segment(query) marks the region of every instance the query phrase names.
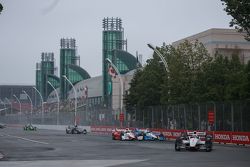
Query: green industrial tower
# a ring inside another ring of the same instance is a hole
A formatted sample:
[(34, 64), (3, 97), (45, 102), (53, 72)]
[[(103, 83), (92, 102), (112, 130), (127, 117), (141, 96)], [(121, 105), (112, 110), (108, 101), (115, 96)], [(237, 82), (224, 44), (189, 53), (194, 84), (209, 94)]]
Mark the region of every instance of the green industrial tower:
[(61, 77), (60, 83), (61, 99), (66, 99), (67, 97), (67, 93), (71, 88), (68, 82), (67, 82), (63, 76), (65, 76), (74, 84), (75, 84), (80, 81), (83, 80), (90, 78), (90, 75), (83, 69), (79, 66), (80, 64), (80, 58), (77, 54), (77, 51), (76, 40), (72, 38), (68, 39), (63, 39), (65, 38), (61, 39), (60, 59), (60, 79)]
[(107, 58), (111, 60), (114, 65), (116, 66), (120, 73), (120, 74), (124, 74), (129, 71), (134, 69), (137, 68), (138, 63), (137, 58), (136, 58), (131, 54), (127, 52), (127, 40), (124, 39), (124, 30), (122, 26), (122, 22), (121, 18), (115, 18), (111, 17), (113, 18), (104, 18), (103, 21), (103, 52), (102, 57), (103, 65), (102, 69), (103, 77), (103, 101), (105, 106), (107, 107), (111, 107), (112, 105), (112, 82), (111, 78), (108, 73), (109, 65), (109, 64), (106, 60)]
[(117, 49), (119, 50), (123, 50), (126, 45), (126, 40), (124, 40), (124, 31), (122, 25), (122, 20), (119, 18), (115, 18), (111, 17), (113, 18), (104, 18), (103, 21), (103, 67), (102, 71), (103, 75), (103, 95), (104, 105), (108, 107), (111, 107), (111, 103), (112, 87), (111, 77), (108, 75), (108, 71), (109, 65), (107, 61), (106, 62), (106, 58), (110, 59), (114, 64), (114, 60), (115, 61), (112, 55), (113, 50)]
[(55, 66), (54, 53), (50, 52), (49, 53), (45, 52), (44, 51), (41, 55), (41, 62), (36, 64), (36, 88), (38, 89), (42, 96), (45, 102), (50, 92), (52, 91), (50, 87), (49, 88), (47, 82), (49, 81), (56, 87), (60, 86), (59, 85), (59, 79), (55, 74), (55, 70), (56, 70)]

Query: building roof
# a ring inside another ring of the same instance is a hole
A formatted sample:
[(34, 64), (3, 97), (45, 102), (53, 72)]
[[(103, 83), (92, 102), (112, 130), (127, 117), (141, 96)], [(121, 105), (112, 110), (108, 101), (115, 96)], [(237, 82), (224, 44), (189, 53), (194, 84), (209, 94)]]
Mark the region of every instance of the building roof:
[(249, 42), (244, 39), (244, 37), (245, 33), (240, 33), (236, 31), (238, 30), (232, 29), (214, 28), (212, 28), (207, 30), (190, 36), (179, 40), (172, 43), (173, 46), (175, 47), (186, 40), (190, 41), (194, 41), (197, 40), (205, 45), (211, 43), (211, 41), (219, 43), (223, 43), (232, 42), (236, 43), (245, 44), (249, 45)]

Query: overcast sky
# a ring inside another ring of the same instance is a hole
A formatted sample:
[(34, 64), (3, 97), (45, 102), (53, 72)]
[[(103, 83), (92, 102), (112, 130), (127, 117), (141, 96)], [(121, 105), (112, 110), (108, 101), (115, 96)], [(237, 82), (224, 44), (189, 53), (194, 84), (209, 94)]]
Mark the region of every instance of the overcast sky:
[(231, 17), (226, 15), (220, 0), (0, 0), (4, 8), (0, 17), (0, 84), (30, 84), (35, 85), (35, 68), (36, 62), (40, 62), (42, 52), (55, 52), (56, 66), (59, 67), (59, 60), (60, 38), (75, 38), (81, 61), (80, 66), (86, 70), (92, 77), (101, 75), (102, 69), (102, 19), (105, 17), (118, 17), (122, 19), (123, 23), (125, 37), (128, 41), (128, 52), (135, 55), (136, 51), (143, 55), (143, 62), (152, 56), (152, 51), (147, 47), (147, 43), (151, 43), (157, 46), (161, 46), (163, 42), (169, 44), (183, 38), (206, 30), (210, 28), (229, 28), (229, 22)]

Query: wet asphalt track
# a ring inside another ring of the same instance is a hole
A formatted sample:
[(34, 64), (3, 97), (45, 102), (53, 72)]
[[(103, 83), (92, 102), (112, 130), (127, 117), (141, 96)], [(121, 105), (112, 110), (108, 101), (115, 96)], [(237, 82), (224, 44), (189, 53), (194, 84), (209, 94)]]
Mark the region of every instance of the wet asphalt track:
[(28, 167), (53, 167), (81, 167), (86, 166), (90, 167), (105, 166), (120, 166), (118, 167), (133, 166), (143, 167), (152, 166), (183, 167), (193, 167), (197, 166), (208, 167), (217, 167), (222, 166), (233, 167), (237, 166), (244, 167), (249, 167), (250, 161), (250, 149), (249, 147), (221, 145), (215, 144), (213, 152), (197, 151), (188, 151), (174, 152), (174, 142), (158, 142), (136, 141), (115, 141), (111, 140), (111, 136), (99, 136), (90, 134), (84, 135), (66, 135), (64, 131), (41, 130), (35, 131), (24, 131), (20, 128), (6, 128), (4, 129), (0, 129), (0, 151), (4, 156), (4, 158), (0, 160), (0, 167), (19, 167), (23, 166)]

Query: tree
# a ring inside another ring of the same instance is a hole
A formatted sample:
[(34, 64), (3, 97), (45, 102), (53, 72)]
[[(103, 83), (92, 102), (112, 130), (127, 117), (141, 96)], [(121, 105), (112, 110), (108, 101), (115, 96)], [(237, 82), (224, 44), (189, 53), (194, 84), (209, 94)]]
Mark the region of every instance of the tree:
[(0, 4), (0, 15), (3, 9), (3, 7), (1, 3)]
[(160, 105), (161, 89), (161, 87), (163, 83), (163, 77), (166, 73), (164, 66), (164, 65), (159, 62), (160, 58), (156, 55), (154, 54), (152, 59), (147, 60), (147, 65), (143, 68), (137, 71), (134, 76), (130, 84), (131, 88), (130, 86), (129, 92), (125, 97), (126, 108), (128, 112), (134, 107), (141, 108), (146, 107), (144, 106)]
[(226, 6), (224, 10), (228, 13), (227, 14), (232, 16), (233, 18), (229, 24), (230, 24), (230, 27), (236, 26), (234, 27), (240, 32), (246, 32), (247, 34), (245, 37), (246, 40), (250, 41), (250, 4), (249, 0), (221, 0), (223, 5), (227, 5)]
[(250, 99), (250, 61), (248, 61), (247, 65), (245, 67), (244, 72), (246, 76), (246, 84), (244, 85), (245, 99)]
[(142, 69), (138, 68), (135, 73), (130, 83), (130, 87), (129, 91), (125, 94), (124, 99), (126, 106), (126, 111), (130, 113), (133, 113), (134, 107), (135, 109), (139, 100), (138, 87), (137, 85), (139, 84), (139, 78), (141, 77), (142, 73)]
[(247, 82), (247, 76), (245, 71), (244, 70), (244, 64), (241, 64), (241, 63), (238, 56), (236, 55), (232, 55), (231, 58), (226, 57), (218, 54), (217, 53), (214, 57), (213, 61), (205, 67), (204, 72), (203, 80), (205, 81), (203, 91), (204, 96), (203, 97), (203, 101), (217, 101), (240, 100), (244, 100), (247, 95)]
[[(200, 100), (200, 85), (199, 81), (201, 81), (199, 78), (201, 73), (203, 72), (203, 66), (209, 62), (210, 58), (208, 53), (203, 44), (196, 41), (192, 43), (188, 41), (184, 41), (186, 42), (181, 43), (177, 48), (169, 47), (165, 49), (169, 51), (168, 56), (169, 72), (169, 77), (168, 81), (163, 84), (168, 86), (170, 90), (163, 90), (163, 92), (169, 91), (169, 102), (174, 103), (184, 103), (198, 101)], [(166, 96), (164, 99), (164, 93), (161, 98), (166, 100)], [(166, 89), (166, 87), (163, 88)]]
[(242, 100), (244, 97), (246, 93), (244, 89), (244, 85), (246, 84), (247, 80), (246, 76), (244, 72), (244, 64), (241, 64), (240, 60), (238, 55), (232, 55), (232, 57), (229, 62), (228, 67), (228, 72), (226, 76), (226, 90), (225, 99), (228, 100)]
[(205, 90), (204, 94), (205, 96), (204, 100), (207, 101), (225, 101), (227, 98), (228, 92), (227, 94), (229, 81), (230, 72), (229, 68), (230, 60), (228, 60), (228, 57), (225, 57), (219, 54), (215, 54), (213, 61), (207, 66), (204, 79), (206, 79)]

